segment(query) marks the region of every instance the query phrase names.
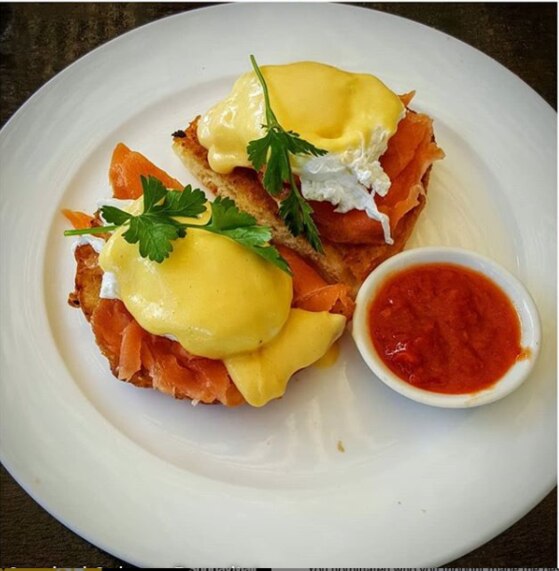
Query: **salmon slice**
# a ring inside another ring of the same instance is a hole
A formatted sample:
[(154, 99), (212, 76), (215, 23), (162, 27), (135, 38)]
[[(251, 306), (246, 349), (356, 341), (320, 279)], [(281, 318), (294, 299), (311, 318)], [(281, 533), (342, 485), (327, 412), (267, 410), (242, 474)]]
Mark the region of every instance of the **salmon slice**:
[(62, 209), (61, 212), (72, 225), (76, 229), (88, 228), (92, 227), (96, 225), (95, 221), (95, 217), (84, 212), (67, 209)]
[[(420, 148), (425, 141), (429, 142), (432, 137), (432, 121), (428, 116), (415, 113), (407, 113), (405, 117), (400, 121), (397, 131), (389, 141), (387, 149), (380, 159), (383, 169), (391, 181), (395, 181), (400, 174), (414, 159), (420, 150)], [(387, 195), (388, 196), (392, 191), (392, 187)]]
[(191, 369), (196, 372), (198, 377), (205, 388), (210, 389), (217, 399), (221, 402), (227, 401), (227, 392), (232, 382), (225, 366), (222, 361), (206, 359), (199, 359), (192, 359), (190, 362)]
[(407, 108), (413, 99), (415, 95), (415, 90), (409, 92), (405, 94), (400, 95), (399, 97), (404, 106)]
[(98, 345), (112, 354), (120, 355), (121, 351), (122, 338), (124, 331), (133, 319), (126, 309), (123, 303), (119, 300), (100, 299), (91, 317), (91, 325)]
[(245, 402), (244, 398), (234, 383), (231, 383), (228, 388), (225, 395), (225, 399), (222, 401), (225, 406), (232, 407), (239, 406)]
[(133, 382), (134, 375), (143, 370), (148, 372), (151, 379), (152, 387), (176, 398), (188, 398), (206, 403), (221, 402), (229, 406), (241, 404), (244, 400), (232, 382), (223, 363), (219, 361), (195, 357), (191, 355), (178, 343), (164, 337), (152, 335), (142, 329), (126, 309), (122, 301), (100, 299), (97, 307), (93, 313), (91, 323), (98, 344), (106, 355), (110, 353), (118, 357), (117, 375), (119, 379)]
[(200, 383), (195, 372), (191, 369), (180, 365), (176, 357), (172, 354), (160, 352), (155, 356), (155, 364), (152, 374), (154, 388), (159, 390), (176, 398), (183, 398), (187, 397), (193, 400), (201, 401), (208, 404), (214, 402), (216, 399), (212, 393), (211, 388)]
[(275, 246), (291, 268), (293, 280), (293, 289), (294, 299), (297, 299), (325, 286), (327, 282), (307, 263), (297, 254), (291, 249), (280, 244), (275, 244)]
[(330, 284), (299, 297), (296, 301), (296, 307), (310, 311), (318, 312), (325, 311), (343, 314), (346, 318), (350, 319), (353, 312), (353, 303), (348, 293), (348, 287), (344, 284)]
[(123, 331), (122, 336), (120, 349), (118, 373), (118, 378), (122, 380), (130, 380), (135, 373), (140, 370), (142, 365), (141, 354), (141, 350), (145, 332), (133, 318)]
[[(432, 163), (444, 157), (444, 153), (433, 140), (432, 120), (428, 116), (409, 111), (400, 122), (397, 131), (389, 141), (387, 150), (380, 159), (381, 164), (392, 182), (390, 190), (385, 197), (374, 197), (379, 210), (389, 217), (392, 234), (398, 232), (398, 224), (405, 215), (419, 204), (419, 198), (425, 191), (422, 180)], [(380, 222), (372, 219), (363, 211), (353, 210), (346, 213), (338, 213), (334, 211), (335, 207), (331, 203), (311, 201), (315, 221), (322, 236), (335, 243), (344, 244), (384, 244), (384, 235)]]
[(179, 181), (171, 177), (164, 171), (156, 166), (144, 156), (140, 153), (129, 149), (125, 144), (119, 143), (114, 149), (109, 171), (109, 179), (113, 189), (113, 194), (114, 198), (123, 199), (135, 199), (140, 197), (143, 192), (141, 182), (141, 177), (153, 176), (159, 179), (166, 187), (171, 189), (182, 190), (183, 188)]
[(282, 245), (275, 245), (290, 266), (293, 276), (293, 306), (310, 311), (325, 311), (342, 314), (350, 320), (354, 309), (354, 303), (350, 293), (350, 288), (345, 284), (329, 284), (319, 275), (317, 271), (292, 250)]
[(149, 367), (155, 388), (176, 398), (188, 398), (209, 404), (215, 402), (220, 402), (228, 406), (235, 406), (245, 401), (233, 384), (222, 361), (200, 358), (190, 355), (179, 343), (162, 337), (150, 335), (147, 341), (144, 360), (145, 365)]

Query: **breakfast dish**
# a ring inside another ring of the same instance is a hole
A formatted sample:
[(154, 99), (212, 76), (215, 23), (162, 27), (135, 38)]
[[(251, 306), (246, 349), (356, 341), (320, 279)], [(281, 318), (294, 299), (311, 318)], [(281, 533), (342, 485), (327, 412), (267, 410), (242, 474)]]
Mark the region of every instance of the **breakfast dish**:
[[(195, 118), (186, 129), (174, 132), (173, 147), (186, 166), (201, 182), (218, 195), (232, 198), (260, 222), (272, 228), (275, 239), (295, 250), (313, 264), (327, 280), (351, 284), (354, 293), (366, 277), (379, 263), (403, 249), (425, 204), (431, 165), (445, 155), (436, 144), (430, 117), (409, 108), (414, 92), (399, 97), (373, 75), (350, 73), (318, 62), (303, 62), (259, 68), (253, 59), (254, 71), (243, 74), (235, 83), (230, 94), (200, 117)], [(291, 146), (289, 153), (273, 162), (275, 152), (290, 132), (300, 136), (286, 143)], [(288, 162), (293, 172), (282, 176), (279, 172)], [(297, 211), (295, 196), (306, 203)], [(289, 189), (291, 174), (297, 189)], [(300, 225), (292, 221), (299, 217), (303, 220)]]
[(237, 209), (231, 200), (218, 198), (210, 205), (201, 191), (181, 184), (140, 154), (119, 143), (114, 150), (109, 171), (113, 195), (94, 216), (67, 210), (63, 212), (77, 229), (66, 234), (81, 236), (74, 251), (77, 264), (74, 292), (69, 296), (70, 305), (81, 308), (90, 324), (100, 350), (107, 358), (114, 376), (140, 387), (151, 387), (179, 399), (236, 406), (245, 402), (257, 407), (283, 395), (291, 375), (320, 359), (340, 336), (354, 308), (347, 285), (327, 283), (294, 252), (283, 246), (279, 251), (269, 244), (268, 229), (254, 224), (254, 219)]
[(179, 399), (236, 406), (245, 402), (257, 407), (283, 395), (291, 375), (322, 358), (344, 331), (347, 319), (351, 319), (356, 289), (377, 264), (403, 248), (423, 207), (432, 162), (445, 156), (434, 140), (431, 118), (408, 109), (413, 93), (398, 97), (373, 75), (348, 73), (322, 63), (306, 62), (260, 68), (251, 55), (254, 71), (238, 78), (231, 95), (174, 137), (175, 150), (217, 197), (210, 205), (200, 190), (185, 187), (139, 153), (120, 143), (113, 150), (109, 176), (114, 196), (92, 217), (73, 211), (64, 212), (76, 229), (66, 234), (83, 236), (74, 251), (77, 264), (75, 292), (70, 296), (70, 305), (81, 308), (115, 377), (141, 387), (151, 387)]
[[(103, 46), (68, 68), (34, 96), (0, 132), (6, 208), (1, 209), (3, 364), (0, 386), (1, 461), (31, 496), (69, 528), (107, 552), (140, 567), (209, 566), (297, 567), (336, 566), (435, 567), (453, 560), (500, 533), (540, 501), (556, 483), (556, 312), (555, 215), (556, 113), (523, 82), (484, 54), (435, 30), (379, 12), (335, 4), (248, 5), (222, 5), (163, 19)], [(114, 379), (80, 311), (69, 310), (67, 300), (76, 272), (60, 208), (95, 209), (95, 200), (105, 198), (108, 161), (118, 140), (141, 152), (183, 184), (198, 184), (169, 149), (169, 135), (228, 94), (236, 77), (246, 70), (249, 50), (256, 50), (262, 64), (312, 58), (343, 67), (351, 57), (353, 70), (372, 70), (398, 93), (418, 90), (411, 107), (434, 118), (437, 140), (447, 155), (431, 171), (427, 205), (418, 219), (406, 248), (436, 244), (468, 248), (499, 262), (521, 280), (531, 292), (542, 317), (542, 348), (534, 373), (517, 391), (495, 404), (466, 410), (433, 409), (402, 397), (372, 377), (347, 334), (342, 337), (337, 363), (326, 369), (311, 367), (292, 379), (284, 396), (263, 407), (192, 406), (156, 391), (141, 390)], [(270, 22), (296, 40), (286, 51), (286, 34), (269, 34)], [(208, 29), (216, 40), (208, 50)]]

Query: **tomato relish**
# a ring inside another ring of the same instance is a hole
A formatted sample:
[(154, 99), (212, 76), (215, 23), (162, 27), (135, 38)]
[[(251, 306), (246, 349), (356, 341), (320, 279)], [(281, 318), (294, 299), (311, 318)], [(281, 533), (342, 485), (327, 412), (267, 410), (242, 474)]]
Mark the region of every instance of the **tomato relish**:
[(520, 325), (518, 316), (510, 300), (497, 285), (480, 273), (457, 265), (437, 263), (420, 265), (401, 271), (387, 279), (370, 305), (368, 312), (369, 332), (376, 351), (388, 368), (400, 378), (421, 389), (440, 393), (461, 394), (477, 392), (490, 386), (500, 379), (517, 360), (522, 358), (524, 354), (520, 345)]

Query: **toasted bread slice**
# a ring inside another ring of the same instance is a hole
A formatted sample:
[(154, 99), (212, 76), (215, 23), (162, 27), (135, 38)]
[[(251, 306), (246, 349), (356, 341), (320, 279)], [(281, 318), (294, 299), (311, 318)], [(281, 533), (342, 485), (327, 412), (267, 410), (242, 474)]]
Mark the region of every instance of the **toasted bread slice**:
[[(275, 241), (292, 249), (312, 264), (329, 283), (343, 282), (350, 286), (354, 295), (368, 274), (380, 263), (403, 249), (425, 204), (425, 197), (424, 193), (419, 196), (417, 205), (401, 219), (393, 236), (394, 244), (339, 244), (323, 238), (324, 255), (316, 252), (302, 236), (294, 237), (288, 229), (279, 215), (277, 203), (263, 188), (255, 171), (244, 168), (236, 168), (229, 174), (218, 174), (210, 168), (207, 158), (207, 151), (200, 143), (197, 136), (198, 117), (183, 131), (178, 131), (173, 134), (173, 148), (189, 171), (204, 185), (215, 194), (232, 198), (241, 209), (253, 215), (259, 224), (271, 227)], [(421, 181), (425, 190), (427, 189), (430, 170), (430, 166)]]

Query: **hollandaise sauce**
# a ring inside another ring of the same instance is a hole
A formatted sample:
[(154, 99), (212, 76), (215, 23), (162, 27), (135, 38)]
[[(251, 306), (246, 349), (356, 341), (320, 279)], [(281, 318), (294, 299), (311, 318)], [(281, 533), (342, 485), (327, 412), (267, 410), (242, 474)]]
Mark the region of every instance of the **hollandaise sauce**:
[(279, 334), (271, 341), (256, 352), (229, 357), (223, 361), (232, 379), (249, 404), (261, 407), (271, 400), (284, 394), (287, 384), (293, 373), (314, 363), (322, 357), (343, 333), (346, 321), (345, 316), (324, 312), (312, 312), (299, 309), (292, 309), (286, 324)]
[[(286, 65), (263, 66), (261, 70), (269, 90), (271, 106), (283, 129), (296, 131), (301, 137), (318, 147), (332, 153), (338, 153), (367, 144), (376, 132), (381, 132), (386, 140), (394, 134), (405, 110), (398, 96), (373, 75), (347, 72), (331, 66), (314, 62), (299, 62)], [(199, 122), (198, 137), (202, 145), (208, 149), (208, 159), (212, 170), (221, 173), (229, 173), (235, 167), (250, 167), (246, 149), (249, 142), (264, 137), (265, 107), (262, 87), (255, 73), (249, 72), (241, 76), (234, 85), (230, 95), (211, 109)]]

